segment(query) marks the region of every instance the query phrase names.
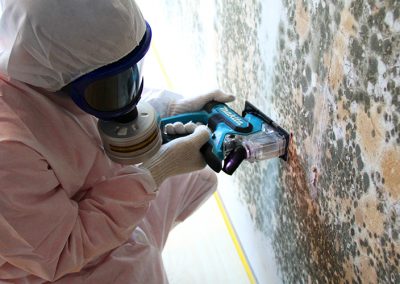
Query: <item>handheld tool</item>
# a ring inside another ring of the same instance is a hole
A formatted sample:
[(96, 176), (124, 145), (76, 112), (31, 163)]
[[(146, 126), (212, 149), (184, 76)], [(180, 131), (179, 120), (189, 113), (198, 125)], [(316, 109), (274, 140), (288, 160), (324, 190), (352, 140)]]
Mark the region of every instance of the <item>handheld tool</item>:
[(246, 101), (244, 109), (241, 116), (225, 104), (217, 102), (209, 102), (201, 111), (182, 114), (161, 119), (161, 130), (164, 144), (165, 143), (180, 136), (178, 135), (168, 135), (164, 130), (165, 125), (170, 123), (181, 122), (185, 124), (191, 122), (204, 124), (208, 126), (212, 133), (210, 140), (201, 149), (207, 163), (214, 171), (219, 172), (222, 170), (227, 174), (232, 175), (244, 159), (250, 162), (278, 157), (286, 161), (288, 158), (288, 148), (290, 137), (288, 133), (271, 119), (250, 103)]

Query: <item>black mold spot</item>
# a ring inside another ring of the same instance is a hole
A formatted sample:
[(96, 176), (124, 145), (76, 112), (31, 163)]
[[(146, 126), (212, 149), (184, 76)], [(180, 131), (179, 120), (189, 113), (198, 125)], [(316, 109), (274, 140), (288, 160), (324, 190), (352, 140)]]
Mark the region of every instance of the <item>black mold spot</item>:
[(389, 131), (386, 131), (385, 133), (385, 137), (389, 140), (391, 137), (391, 135)]
[(356, 114), (352, 113), (354, 114), (351, 114), (351, 119), (355, 124), (356, 120)]
[(337, 26), (339, 26), (341, 20), (341, 16), (340, 11), (335, 11), (334, 19)]
[(296, 48), (295, 53), (297, 60), (300, 60), (302, 56), (302, 54), (299, 48)]
[(380, 203), (377, 205), (377, 210), (382, 213), (384, 213), (384, 204)]
[(330, 137), (332, 141), (335, 141), (336, 140), (336, 136), (334, 132), (332, 132), (334, 131), (330, 132)]
[(367, 173), (364, 173), (363, 176), (363, 181), (364, 191), (366, 192), (368, 189), (370, 185), (370, 182), (369, 177)]
[(310, 81), (311, 83), (311, 69), (309, 65), (307, 65), (306, 68), (306, 77), (309, 83)]
[(378, 72), (378, 60), (374, 57), (370, 57), (368, 61), (368, 66), (367, 77), (370, 82), (374, 84), (376, 84), (377, 80)]
[(363, 59), (362, 55), (363, 53), (363, 48), (358, 40), (359, 39), (353, 38), (351, 42), (350, 54), (352, 55), (352, 60), (354, 64), (358, 65)]
[(363, 103), (364, 105), (364, 110), (368, 115), (369, 117), (368, 110), (370, 109), (371, 105), (371, 100), (369, 96), (366, 92), (361, 91), (357, 91), (350, 96), (354, 101), (355, 101), (359, 103)]
[(301, 80), (300, 82), (302, 89), (302, 91), (305, 93), (306, 92), (308, 88), (308, 84), (307, 80), (305, 76), (301, 76)]
[(360, 29), (360, 37), (363, 43), (366, 43), (368, 39), (369, 29), (367, 25), (362, 25)]
[(291, 41), (297, 40), (298, 38), (297, 32), (296, 34), (292, 29), (288, 29), (287, 32), (288, 39)]
[(375, 18), (375, 20), (380, 30), (383, 31), (385, 27), (386, 23), (385, 25), (384, 21), (386, 14), (385, 7), (382, 7), (376, 15)]
[(364, 168), (364, 164), (360, 156), (359, 156), (357, 160), (358, 171), (359, 170), (360, 171)]
[(308, 54), (309, 52), (309, 46), (310, 48), (309, 42), (311, 39), (311, 34), (309, 37), (309, 40), (304, 42), (302, 49), (304, 54)]
[(396, 7), (393, 12), (393, 14), (394, 20), (395, 20), (399, 19), (400, 15), (400, 7)]
[(354, 141), (356, 138), (356, 133), (355, 129), (352, 129), (351, 134), (351, 139)]
[(399, 122), (398, 116), (395, 114), (393, 116), (393, 124), (395, 125), (395, 129), (397, 133), (398, 132)]
[(357, 0), (353, 2), (352, 3), (350, 9), (355, 19), (358, 20), (361, 16), (363, 12), (363, 0)]
[(304, 102), (305, 105), (307, 109), (312, 110), (314, 109), (315, 104), (315, 100), (313, 94), (309, 94), (311, 95), (306, 96)]
[(337, 155), (339, 158), (342, 154), (343, 152), (343, 148), (344, 142), (343, 144), (343, 139), (339, 139), (337, 142)]
[(383, 42), (383, 51), (384, 55), (391, 55), (392, 51), (392, 44), (391, 40), (387, 39), (386, 38)]
[(279, 42), (279, 49), (282, 50), (285, 48), (285, 40), (284, 39), (280, 39)]
[(360, 156), (361, 152), (361, 149), (359, 145), (357, 143), (356, 148), (356, 155), (359, 156)]
[(376, 52), (381, 53), (381, 45), (382, 45), (379, 39), (378, 38), (377, 34), (373, 34), (370, 39), (370, 47), (372, 50)]

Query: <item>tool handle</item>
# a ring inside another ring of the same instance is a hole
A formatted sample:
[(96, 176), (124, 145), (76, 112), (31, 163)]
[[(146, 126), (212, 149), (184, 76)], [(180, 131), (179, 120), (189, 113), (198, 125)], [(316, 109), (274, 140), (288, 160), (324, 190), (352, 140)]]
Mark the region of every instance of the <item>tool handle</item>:
[[(161, 119), (161, 123), (162, 135), (163, 144), (167, 143), (177, 138), (182, 137), (188, 134), (178, 135), (171, 135), (164, 133), (163, 129), (167, 123), (173, 123), (178, 121), (183, 123), (183, 124), (187, 123), (191, 121), (195, 123), (199, 122), (205, 125), (208, 125), (209, 116), (208, 112), (204, 110), (196, 112), (186, 113)], [(213, 149), (213, 145), (211, 141), (209, 141), (205, 144), (204, 144), (200, 150), (203, 155), (206, 162), (215, 172), (220, 172), (222, 168), (222, 161), (214, 154)]]
[[(212, 144), (209, 140), (207, 143), (202, 146), (200, 150), (207, 164), (216, 172), (220, 172), (222, 168), (222, 163), (220, 159), (213, 153), (213, 146)], [(187, 135), (168, 135), (164, 133), (162, 133), (162, 143), (165, 144), (175, 139), (186, 136)]]
[(222, 163), (220, 159), (213, 153), (213, 146), (211, 142), (209, 140), (207, 143), (202, 146), (200, 150), (206, 162), (210, 167), (212, 169), (217, 173), (221, 171), (222, 167)]

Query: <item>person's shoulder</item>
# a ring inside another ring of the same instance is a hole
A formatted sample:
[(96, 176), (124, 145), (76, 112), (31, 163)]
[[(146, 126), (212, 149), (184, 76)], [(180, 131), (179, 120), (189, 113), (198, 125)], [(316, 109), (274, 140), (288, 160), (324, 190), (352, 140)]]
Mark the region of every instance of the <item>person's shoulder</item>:
[(0, 78), (0, 142), (8, 141), (6, 143), (13, 141), (19, 143), (27, 142), (34, 139), (32, 134), (21, 118), (21, 114), (18, 110), (18, 104), (21, 104), (22, 102), (21, 98), (19, 98), (19, 92), (21, 91), (9, 84)]

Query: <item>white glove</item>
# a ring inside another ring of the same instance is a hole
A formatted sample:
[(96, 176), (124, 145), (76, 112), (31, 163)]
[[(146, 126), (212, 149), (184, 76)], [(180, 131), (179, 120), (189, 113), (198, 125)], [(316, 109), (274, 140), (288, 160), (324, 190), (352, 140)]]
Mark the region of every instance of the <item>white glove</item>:
[[(215, 91), (202, 95), (193, 98), (185, 99), (181, 99), (176, 101), (172, 101), (169, 105), (168, 116), (173, 116), (179, 114), (198, 111), (202, 109), (208, 102), (213, 101), (217, 101), (223, 103), (231, 102), (236, 98), (232, 95), (228, 95), (220, 90), (215, 90)], [(165, 125), (165, 132), (170, 135), (177, 134), (188, 134), (193, 133), (194, 129), (200, 124), (191, 122), (184, 124), (181, 122), (175, 122), (177, 123), (169, 124)]]
[(205, 167), (206, 163), (199, 149), (210, 139), (210, 132), (206, 126), (200, 126), (195, 129), (194, 133), (184, 137), (176, 139), (166, 144), (162, 145), (159, 151), (151, 158), (140, 166), (149, 170), (155, 181), (158, 187), (167, 177), (199, 170)]
[(190, 112), (198, 111), (202, 109), (207, 103), (214, 100), (223, 103), (232, 102), (236, 98), (232, 95), (226, 94), (220, 90), (215, 90), (215, 91), (202, 95), (197, 96), (192, 98), (186, 98), (178, 100), (174, 100), (170, 102), (167, 114), (167, 116), (173, 116), (179, 114)]
[(204, 124), (200, 123), (189, 122), (185, 124), (182, 124), (184, 123), (178, 121), (178, 122), (166, 124), (164, 127), (164, 130), (166, 134), (171, 135), (177, 135), (175, 134), (182, 135), (189, 134), (193, 133), (197, 126), (202, 125)]
[(169, 91), (167, 90), (151, 89), (145, 88), (142, 95), (144, 101), (145, 101), (151, 104), (156, 111), (157, 111), (161, 118), (167, 117), (168, 116), (169, 106), (172, 102), (179, 100), (183, 98), (183, 96)]

